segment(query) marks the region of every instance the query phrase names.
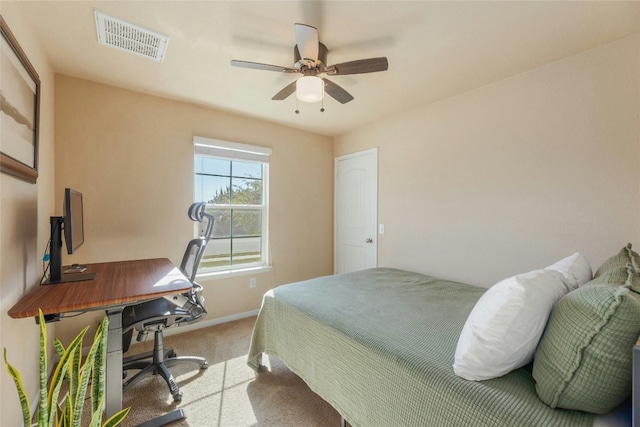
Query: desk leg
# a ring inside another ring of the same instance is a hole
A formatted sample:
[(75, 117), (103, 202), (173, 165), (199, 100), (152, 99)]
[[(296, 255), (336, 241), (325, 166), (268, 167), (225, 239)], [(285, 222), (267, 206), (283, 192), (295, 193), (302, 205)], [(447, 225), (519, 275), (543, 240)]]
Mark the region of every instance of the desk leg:
[(106, 415), (107, 419), (122, 409), (122, 317), (122, 307), (115, 309), (107, 309), (106, 312), (109, 322), (107, 344), (106, 377)]
[[(122, 356), (122, 308), (115, 309), (107, 309), (106, 312), (109, 322), (107, 345), (106, 378), (106, 417), (107, 419), (122, 409), (122, 392), (123, 388), (122, 367), (123, 369)], [(161, 427), (186, 418), (184, 411), (180, 408), (169, 413), (139, 425), (136, 427)]]

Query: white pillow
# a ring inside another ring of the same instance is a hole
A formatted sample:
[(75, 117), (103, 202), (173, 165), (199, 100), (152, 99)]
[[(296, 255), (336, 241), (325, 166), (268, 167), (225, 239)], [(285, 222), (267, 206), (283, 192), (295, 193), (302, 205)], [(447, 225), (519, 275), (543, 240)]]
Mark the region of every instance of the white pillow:
[(554, 304), (572, 289), (585, 282), (586, 277), (591, 275), (591, 269), (585, 258), (577, 253), (554, 264), (546, 269), (536, 270), (504, 279), (487, 290), (475, 305), (465, 323), (457, 344), (453, 368), (456, 375), (469, 380), (484, 380), (499, 377), (531, 362), (536, 348), (541, 337)]
[(568, 280), (568, 283), (570, 287), (569, 291), (573, 290), (592, 280), (593, 274), (589, 261), (581, 254), (578, 252), (557, 262), (550, 266), (546, 267), (546, 270), (556, 270), (562, 272)]

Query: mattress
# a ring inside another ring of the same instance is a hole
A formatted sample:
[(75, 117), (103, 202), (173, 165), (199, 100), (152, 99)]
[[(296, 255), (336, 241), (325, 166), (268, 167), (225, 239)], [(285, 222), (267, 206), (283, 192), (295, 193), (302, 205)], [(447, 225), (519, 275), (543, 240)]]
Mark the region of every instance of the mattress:
[(278, 287), (266, 293), (254, 329), (247, 364), (257, 371), (261, 370), (261, 355), (266, 354), (277, 357), (306, 382), (312, 390), (333, 406), (353, 427), (396, 426), (593, 426), (593, 415), (583, 412), (549, 408), (537, 397), (530, 367), (521, 368), (499, 378), (480, 382), (471, 382), (455, 376), (452, 367), (457, 340), (466, 319), (474, 305), (486, 289), (401, 270), (386, 268), (377, 268), (351, 273), (323, 277)]

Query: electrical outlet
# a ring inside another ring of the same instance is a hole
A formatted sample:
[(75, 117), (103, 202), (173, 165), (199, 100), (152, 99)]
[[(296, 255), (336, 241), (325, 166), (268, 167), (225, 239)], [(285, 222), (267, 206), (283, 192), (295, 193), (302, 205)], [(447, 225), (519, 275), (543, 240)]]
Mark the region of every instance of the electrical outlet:
[(256, 278), (250, 278), (249, 283), (250, 288), (256, 288)]

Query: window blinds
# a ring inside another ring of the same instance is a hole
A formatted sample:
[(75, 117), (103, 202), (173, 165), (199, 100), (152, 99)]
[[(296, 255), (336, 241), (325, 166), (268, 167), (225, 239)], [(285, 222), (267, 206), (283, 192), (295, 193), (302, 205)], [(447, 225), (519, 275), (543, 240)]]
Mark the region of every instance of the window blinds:
[(271, 148), (243, 144), (194, 136), (193, 141), (196, 155), (220, 158), (225, 158), (229, 160), (258, 162), (263, 163), (269, 163), (269, 157), (272, 151)]

